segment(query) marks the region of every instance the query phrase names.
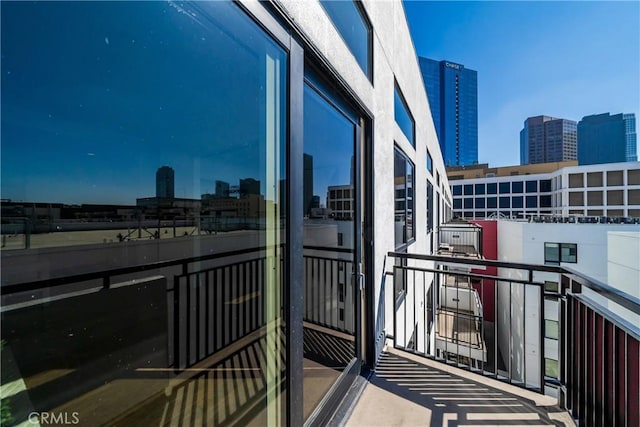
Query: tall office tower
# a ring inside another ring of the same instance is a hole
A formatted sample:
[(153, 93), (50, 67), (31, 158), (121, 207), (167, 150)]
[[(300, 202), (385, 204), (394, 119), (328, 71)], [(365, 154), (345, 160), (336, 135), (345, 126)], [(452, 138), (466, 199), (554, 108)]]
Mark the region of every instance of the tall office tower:
[(596, 115), (585, 116), (578, 124), (578, 160), (580, 165), (611, 163), (637, 160), (636, 145), (635, 114), (622, 114), (610, 115), (610, 112)]
[(230, 186), (228, 182), (223, 181), (219, 180), (215, 180), (215, 197), (220, 198), (230, 197), (229, 196), (230, 190)]
[(448, 61), (437, 61), (419, 56), (419, 62), (435, 127), (444, 161), (446, 166), (461, 166), (477, 164), (478, 158), (478, 129), (477, 106), (477, 71), (466, 68), (462, 65)]
[(303, 155), (303, 215), (308, 215), (312, 207), (313, 195), (313, 188), (314, 184), (313, 177), (313, 156), (305, 153)]
[(173, 199), (175, 195), (174, 190), (174, 171), (171, 167), (167, 166), (163, 166), (157, 169), (156, 176), (156, 198), (166, 198)]
[(243, 179), (240, 179), (239, 184), (239, 188), (240, 196), (255, 195), (260, 195), (260, 190), (261, 182), (253, 178), (247, 178)]
[(536, 116), (525, 119), (523, 128), (520, 133), (520, 164), (529, 164), (553, 162), (557, 162), (577, 159), (577, 125), (575, 121), (564, 119), (559, 119), (547, 116)]

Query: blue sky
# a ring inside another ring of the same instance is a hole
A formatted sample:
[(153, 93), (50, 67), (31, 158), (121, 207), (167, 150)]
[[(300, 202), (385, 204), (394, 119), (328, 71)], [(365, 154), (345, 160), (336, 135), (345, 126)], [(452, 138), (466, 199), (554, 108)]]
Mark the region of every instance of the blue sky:
[(640, 2), (524, 1), (469, 2), (463, 1), (405, 1), (405, 9), (417, 54), (437, 60), (452, 60), (478, 72), (478, 106), (479, 162), (495, 166), (519, 164), (519, 133), (527, 117), (543, 114), (578, 121), (586, 115), (604, 113), (635, 113), (637, 120), (640, 112)]

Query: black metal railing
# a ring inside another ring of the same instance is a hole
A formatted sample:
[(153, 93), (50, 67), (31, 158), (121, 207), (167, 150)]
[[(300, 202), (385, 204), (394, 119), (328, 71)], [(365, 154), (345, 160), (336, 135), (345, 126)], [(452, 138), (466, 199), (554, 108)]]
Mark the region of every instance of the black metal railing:
[[(79, 377), (71, 388), (61, 381), (51, 381), (37, 390), (38, 396), (31, 401), (40, 409), (60, 405), (123, 375), (122, 368), (129, 375), (138, 368), (145, 368), (153, 356), (153, 366), (166, 374), (166, 378), (186, 377), (190, 368), (210, 357), (214, 359), (248, 340), (260, 339), (259, 330), (266, 325), (265, 298), (270, 291), (266, 278), (271, 263), (279, 263), (283, 269), (283, 258), (269, 261), (266, 246), (179, 259), (175, 259), (26, 282), (5, 284), (0, 287), (3, 304), (2, 330), (6, 348), (11, 349), (17, 365), (28, 363), (33, 375), (58, 368), (61, 360), (76, 368)], [(303, 320), (346, 333), (354, 332), (353, 266), (351, 249), (305, 246), (303, 258), (306, 290)], [(44, 342), (52, 358), (40, 357), (34, 349), (38, 342), (42, 348)], [(121, 353), (128, 355), (115, 363), (112, 358)], [(25, 337), (21, 330), (32, 330), (34, 337)], [(279, 296), (282, 309), (282, 282), (271, 285), (280, 286)], [(78, 316), (68, 316), (75, 306)], [(154, 300), (144, 300), (150, 294)], [(25, 392), (32, 393), (30, 386)]]
[[(541, 393), (557, 396), (559, 405), (570, 412), (580, 425), (610, 425), (622, 426), (639, 425), (640, 384), (640, 326), (627, 319), (640, 316), (640, 300), (610, 286), (563, 267), (389, 252), (388, 256), (401, 260), (393, 268), (394, 292), (393, 340), (396, 348), (424, 356)], [(627, 317), (612, 309), (613, 304), (629, 312)]]

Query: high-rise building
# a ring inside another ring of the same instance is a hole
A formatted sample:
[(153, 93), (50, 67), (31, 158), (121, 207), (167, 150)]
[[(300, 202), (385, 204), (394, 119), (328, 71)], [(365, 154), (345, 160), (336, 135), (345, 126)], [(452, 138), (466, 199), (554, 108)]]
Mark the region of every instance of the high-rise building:
[(157, 169), (156, 176), (156, 198), (167, 198), (172, 199), (175, 197), (174, 186), (174, 171), (172, 167), (167, 166), (163, 166)]
[(575, 121), (564, 119), (560, 119), (547, 116), (536, 116), (527, 118), (524, 123), (524, 126), (520, 133), (520, 164), (527, 164), (555, 162), (577, 160), (577, 125)]
[(253, 178), (246, 178), (244, 179), (240, 179), (239, 184), (239, 190), (240, 196), (257, 195), (261, 194), (260, 191), (261, 182)]
[(419, 56), (419, 62), (435, 127), (444, 161), (446, 166), (460, 166), (476, 164), (478, 159), (477, 79), (477, 71), (466, 68), (462, 65), (448, 61), (437, 61)]
[(596, 115), (585, 116), (578, 124), (578, 160), (580, 165), (637, 161), (637, 148), (635, 122), (635, 114), (622, 114), (610, 115), (610, 112)]
[(313, 181), (313, 156), (305, 153), (303, 155), (303, 215), (308, 215), (312, 207), (313, 189), (314, 182)]

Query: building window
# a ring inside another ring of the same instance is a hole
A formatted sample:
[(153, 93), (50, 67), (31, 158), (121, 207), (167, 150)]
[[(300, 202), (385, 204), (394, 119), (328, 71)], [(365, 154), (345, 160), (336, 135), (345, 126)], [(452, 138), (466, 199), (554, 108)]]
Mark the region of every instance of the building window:
[(484, 195), (485, 193), (485, 184), (475, 184), (475, 194), (478, 195)]
[(530, 180), (532, 181), (526, 181), (526, 192), (529, 193), (537, 192), (538, 190), (538, 181), (534, 180)]
[(497, 194), (497, 183), (488, 183), (487, 186), (487, 194)]
[[(540, 192), (551, 192), (551, 180), (541, 180), (540, 183)], [(559, 187), (561, 187), (561, 176), (559, 182)]]
[(558, 361), (553, 359), (545, 358), (545, 376), (555, 378), (559, 377), (558, 376)]
[(497, 208), (497, 197), (488, 197), (487, 200), (487, 208)]
[(502, 194), (506, 194), (510, 193), (510, 182), (502, 182), (500, 183), (499, 184), (499, 193)]
[(464, 194), (465, 195), (472, 195), (473, 193), (473, 185), (467, 184), (463, 186)]
[(577, 244), (569, 243), (553, 243), (545, 242), (544, 251), (544, 259), (545, 263), (555, 263), (557, 264), (561, 262), (570, 263), (577, 263)]
[(484, 209), (485, 207), (485, 199), (483, 198), (475, 198), (475, 208), (478, 209)]
[(523, 198), (522, 196), (518, 196), (516, 197), (512, 197), (512, 208), (516, 209), (520, 209), (523, 208)]
[(559, 283), (555, 281), (545, 281), (544, 284), (544, 288), (545, 292), (551, 292), (558, 293), (559, 291)]
[(321, 0), (321, 3), (331, 20), (357, 61), (361, 68), (371, 81), (372, 78), (372, 32), (371, 25), (360, 3), (352, 1), (331, 1)]
[(526, 196), (526, 208), (536, 208), (538, 207), (538, 203), (537, 196)]
[(558, 340), (559, 334), (559, 323), (558, 321), (550, 320), (545, 319), (545, 337), (551, 339)]
[(413, 193), (412, 184), (414, 173), (414, 165), (401, 150), (396, 147), (394, 153), (394, 175), (395, 197), (395, 245), (398, 247), (411, 242), (414, 238), (413, 227)]
[(552, 207), (551, 198), (551, 196), (549, 195), (543, 195), (541, 196), (540, 197), (540, 207), (544, 208), (547, 207)]
[(431, 175), (433, 172), (432, 157), (430, 154), (428, 150), (427, 149), (426, 164), (427, 169)]
[(462, 209), (462, 199), (458, 198), (457, 198), (453, 200), (453, 208), (456, 209)]
[[(427, 233), (433, 230), (434, 217), (433, 206), (433, 186), (431, 182), (427, 180)], [(456, 201), (460, 204), (460, 199), (454, 199), (454, 206)], [(461, 210), (461, 205), (457, 208)]]
[(503, 197), (499, 197), (499, 206), (501, 209), (508, 208), (506, 209), (510, 208), (510, 197), (504, 196)]
[(473, 198), (472, 198), (469, 197), (464, 199), (464, 209), (472, 209), (473, 207)]
[(395, 87), (394, 98), (394, 114), (395, 120), (410, 143), (415, 147), (415, 123), (403, 96), (399, 88), (396, 83)]
[(462, 186), (460, 185), (454, 185), (452, 188), (453, 197), (454, 196), (461, 196), (462, 194)]
[(523, 191), (523, 183), (522, 181), (512, 182), (512, 193), (522, 193)]

